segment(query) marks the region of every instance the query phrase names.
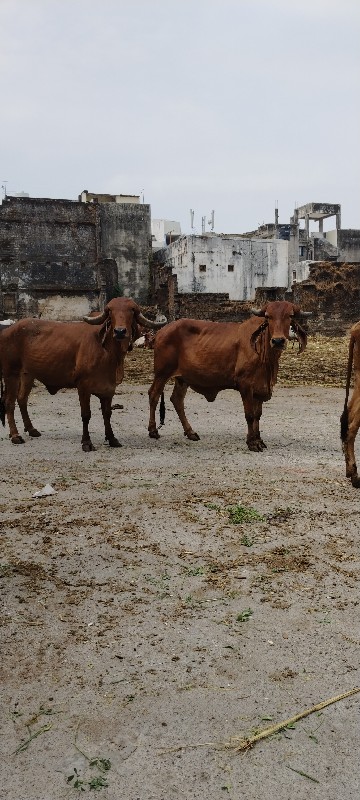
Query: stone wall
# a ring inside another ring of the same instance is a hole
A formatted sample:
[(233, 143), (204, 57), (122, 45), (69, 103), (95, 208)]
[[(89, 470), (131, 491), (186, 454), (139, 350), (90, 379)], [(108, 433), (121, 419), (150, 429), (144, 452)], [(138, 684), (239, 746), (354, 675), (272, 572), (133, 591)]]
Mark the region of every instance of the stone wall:
[(48, 318), (67, 319), (78, 318), (98, 304), (101, 287), (97, 266), (96, 209), (92, 206), (65, 200), (54, 201), (46, 199), (16, 198), (9, 197), (0, 207), (0, 313), (4, 317), (44, 316)]
[(126, 296), (131, 296), (142, 305), (148, 301), (149, 285), (149, 262), (151, 250), (151, 231), (150, 206), (146, 204), (138, 204), (105, 203), (99, 204), (100, 234), (101, 255), (114, 259), (118, 267), (118, 283), (120, 288)]
[(103, 204), (36, 198), (20, 198), (8, 197), (0, 206), (0, 317), (45, 316), (49, 318), (66, 319), (78, 318), (95, 308), (103, 307), (105, 301), (120, 291), (141, 303), (148, 302), (150, 236), (150, 207), (145, 205), (109, 203)]

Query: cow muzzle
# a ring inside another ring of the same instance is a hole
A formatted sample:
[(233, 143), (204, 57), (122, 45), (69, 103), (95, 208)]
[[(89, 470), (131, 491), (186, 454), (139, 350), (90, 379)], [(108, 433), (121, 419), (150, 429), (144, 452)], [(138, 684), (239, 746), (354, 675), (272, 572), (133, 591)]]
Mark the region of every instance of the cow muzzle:
[(118, 340), (122, 340), (126, 337), (127, 333), (127, 329), (122, 327), (114, 327), (114, 331), (113, 334), (114, 338)]
[(285, 337), (272, 337), (271, 340), (271, 346), (276, 349), (284, 349), (285, 345), (286, 345), (286, 341)]

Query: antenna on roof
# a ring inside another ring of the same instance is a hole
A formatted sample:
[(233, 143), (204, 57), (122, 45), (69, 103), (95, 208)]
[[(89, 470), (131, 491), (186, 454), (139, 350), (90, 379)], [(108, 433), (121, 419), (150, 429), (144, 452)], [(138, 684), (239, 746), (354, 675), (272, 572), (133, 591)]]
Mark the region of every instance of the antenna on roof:
[(191, 230), (194, 230), (194, 210), (192, 209), (190, 209), (190, 214), (191, 226)]
[(7, 188), (6, 190), (7, 182), (9, 181), (4, 180), (1, 188), (4, 190), (4, 199), (6, 199), (7, 195)]
[(206, 233), (205, 232), (205, 226), (206, 220), (206, 216), (202, 216), (202, 234)]
[(208, 221), (208, 225), (211, 226), (211, 231), (214, 231), (214, 210), (212, 210), (211, 215), (210, 221), (209, 219)]

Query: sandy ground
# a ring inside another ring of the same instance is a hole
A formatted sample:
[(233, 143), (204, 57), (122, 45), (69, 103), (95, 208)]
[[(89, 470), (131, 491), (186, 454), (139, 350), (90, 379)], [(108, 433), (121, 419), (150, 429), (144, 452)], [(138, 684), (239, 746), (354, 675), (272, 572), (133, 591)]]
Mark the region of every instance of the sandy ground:
[[(1, 428), (0, 524), (1, 534), (1, 769), (0, 796), (10, 800), (59, 800), (97, 791), (100, 798), (131, 800), (257, 800), (261, 797), (304, 800), (358, 800), (360, 793), (359, 758), (359, 693), (331, 705), (239, 754), (235, 749), (240, 740), (359, 685), (359, 528), (360, 493), (347, 482), (339, 438), (339, 421), (344, 395), (343, 389), (317, 386), (276, 387), (272, 400), (264, 406), (262, 432), (268, 448), (264, 453), (249, 453), (245, 443), (245, 421), (239, 396), (233, 392), (222, 393), (213, 405), (189, 391), (187, 402), (188, 417), (201, 438), (197, 443), (186, 440), (167, 396), (167, 417), (159, 442), (147, 438), (148, 384), (123, 383), (115, 400), (124, 408), (113, 412), (114, 429), (124, 446), (111, 450), (104, 442), (99, 402), (93, 399), (92, 436), (97, 452), (83, 454), (80, 444), (81, 426), (76, 392), (64, 391), (52, 398), (38, 386), (31, 396), (31, 414), (43, 437), (15, 447)], [(37, 500), (32, 495), (49, 482), (57, 493)]]

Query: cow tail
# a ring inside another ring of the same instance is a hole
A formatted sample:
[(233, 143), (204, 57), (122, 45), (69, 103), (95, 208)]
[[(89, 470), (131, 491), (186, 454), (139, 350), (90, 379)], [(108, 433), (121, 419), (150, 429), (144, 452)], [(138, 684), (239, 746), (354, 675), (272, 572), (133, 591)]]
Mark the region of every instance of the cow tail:
[(352, 370), (353, 360), (353, 355), (355, 340), (354, 334), (351, 334), (349, 346), (349, 351), (347, 371), (346, 390), (344, 406), (344, 409), (340, 419), (341, 433), (341, 440), (344, 442), (346, 439), (348, 431), (348, 402), (350, 386)]
[(2, 374), (0, 374), (1, 387), (0, 402), (0, 419), (2, 423), (3, 426), (5, 426), (5, 404), (3, 399), (4, 391), (4, 386), (2, 376)]
[(164, 393), (163, 391), (161, 395), (160, 406), (160, 423), (159, 427), (161, 427), (164, 425), (165, 419), (165, 408)]

